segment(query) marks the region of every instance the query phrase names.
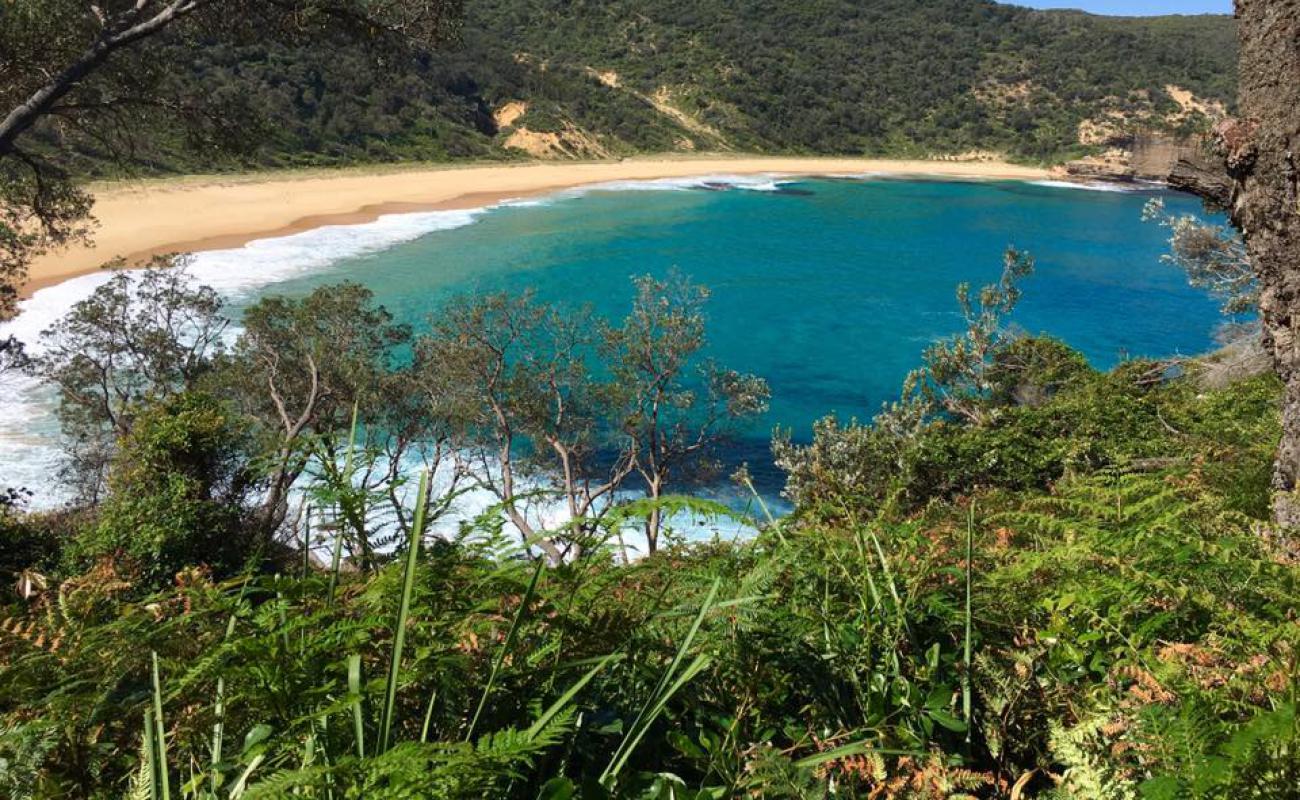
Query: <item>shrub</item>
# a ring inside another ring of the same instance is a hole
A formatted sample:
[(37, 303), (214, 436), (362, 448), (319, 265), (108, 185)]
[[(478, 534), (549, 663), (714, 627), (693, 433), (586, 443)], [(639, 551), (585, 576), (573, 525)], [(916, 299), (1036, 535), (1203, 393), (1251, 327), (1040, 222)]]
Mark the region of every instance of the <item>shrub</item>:
[(132, 430), (121, 443), (109, 475), (109, 496), (102, 505), (97, 523), (75, 540), (68, 554), (76, 568), (104, 558), (123, 560), (123, 566), (146, 586), (166, 585), (179, 570), (202, 563), (222, 575), (238, 569), (248, 557), (254, 544), (241, 529), (243, 502), (252, 485), (241, 458), (243, 437), (227, 410), (211, 396), (187, 392), (156, 404), (142, 411)]

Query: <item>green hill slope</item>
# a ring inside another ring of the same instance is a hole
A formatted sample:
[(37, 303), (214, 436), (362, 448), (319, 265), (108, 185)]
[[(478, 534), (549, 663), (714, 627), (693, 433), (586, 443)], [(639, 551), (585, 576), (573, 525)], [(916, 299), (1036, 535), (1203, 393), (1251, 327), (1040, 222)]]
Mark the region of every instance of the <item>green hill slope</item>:
[[(1227, 18), (1105, 19), (1077, 13), (1049, 13), (968, 0), (917, 3), (913, 0), (808, 0), (799, 3), (770, 0), (620, 0), (605, 2), (491, 0), (473, 4), (467, 25), (469, 46), (500, 65), (508, 54), (575, 82), (598, 79), (591, 71), (618, 75), (619, 86), (605, 88), (671, 105), (702, 125), (702, 131), (684, 131), (698, 146), (715, 146), (706, 131), (716, 131), (721, 142), (738, 148), (825, 152), (901, 152), (990, 148), (1032, 157), (1056, 156), (1074, 145), (1079, 121), (1110, 109), (1132, 115), (1161, 114), (1175, 109), (1163, 88), (1171, 83), (1204, 97), (1226, 101), (1233, 90), (1234, 29)], [(604, 132), (603, 119), (538, 89), (497, 84), (494, 88), (529, 94), (551, 113)], [(620, 137), (632, 145), (645, 144), (636, 133)]]
[[(178, 80), (177, 94), (200, 92), (229, 100), (228, 124), (239, 123), (252, 135), (247, 162), (257, 164), (325, 163), (360, 160), (451, 159), (527, 153), (549, 157), (587, 157), (670, 150), (726, 150), (914, 155), (990, 150), (1032, 160), (1057, 160), (1095, 150), (1135, 127), (1192, 128), (1205, 124), (1203, 115), (1178, 104), (1166, 87), (1190, 91), (1193, 101), (1228, 104), (1235, 89), (1235, 25), (1229, 17), (1103, 18), (1075, 12), (1043, 12), (975, 0), (609, 0), (477, 0), (468, 4), (461, 43), (403, 64), (379, 63), (363, 51), (322, 44), (310, 50), (240, 48), (185, 41), (192, 72)], [(159, 130), (137, 153), (151, 167), (171, 171), (215, 166), (187, 142)], [(84, 143), (82, 169), (100, 172), (104, 154)], [(1080, 143), (1080, 122), (1091, 131)]]

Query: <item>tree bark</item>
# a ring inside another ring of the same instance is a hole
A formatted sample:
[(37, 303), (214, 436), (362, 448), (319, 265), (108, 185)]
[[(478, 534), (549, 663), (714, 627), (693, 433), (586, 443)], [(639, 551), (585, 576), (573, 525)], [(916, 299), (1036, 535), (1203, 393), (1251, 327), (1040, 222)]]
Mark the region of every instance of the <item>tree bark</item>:
[(1300, 168), (1300, 0), (1235, 0), (1240, 40), (1238, 118), (1221, 121), (1212, 132), (1215, 153), (1202, 159), (1181, 159), (1167, 178), (1171, 186), (1196, 194), (1227, 211), (1232, 223), (1241, 232), (1261, 289), (1259, 308), (1265, 349), (1284, 384), (1282, 408), (1282, 434), (1276, 454), (1272, 479), (1274, 521), (1286, 529), (1300, 528), (1300, 371), (1300, 190), (1296, 187)]
[(105, 63), (114, 52), (160, 32), (178, 19), (190, 13), (203, 4), (206, 0), (173, 0), (151, 17), (137, 22), (137, 18), (147, 5), (143, 1), (122, 16), (126, 26), (119, 30), (107, 27), (83, 54), (36, 91), (24, 102), (9, 112), (0, 123), (0, 157), (14, 152), (16, 139), (26, 132), (40, 119), (49, 114), (56, 105), (83, 80)]
[(1300, 156), (1300, 0), (1236, 0), (1240, 39), (1239, 120), (1219, 126), (1219, 142), (1233, 186), (1228, 210), (1235, 225), (1241, 230), (1261, 285), (1260, 311), (1266, 349), (1285, 386), (1282, 413), (1283, 431), (1276, 458), (1272, 483), (1274, 520), (1286, 528), (1300, 527), (1300, 498), (1296, 491), (1300, 470), (1300, 234), (1300, 192), (1296, 191)]

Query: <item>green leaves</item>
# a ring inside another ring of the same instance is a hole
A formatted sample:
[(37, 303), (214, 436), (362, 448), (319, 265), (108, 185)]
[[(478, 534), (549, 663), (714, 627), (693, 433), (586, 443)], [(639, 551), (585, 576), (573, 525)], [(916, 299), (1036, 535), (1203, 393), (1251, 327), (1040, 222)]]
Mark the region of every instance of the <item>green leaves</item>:
[(409, 532), (401, 596), (397, 615), (393, 628), (394, 640), (385, 691), (383, 710), (380, 718), (378, 750), (380, 754), (387, 751), (395, 722), (396, 697), (400, 681), (401, 664), (411, 606), (411, 599), (421, 543), (424, 534), (429, 497), (429, 475), (427, 471), (421, 474), (417, 495), (414, 520)]
[(626, 733), (599, 779), (602, 784), (609, 785), (615, 782), (633, 752), (644, 737), (650, 726), (663, 711), (669, 699), (684, 685), (710, 664), (710, 658), (704, 654), (698, 654), (684, 669), (680, 668), (706, 616), (713, 606), (720, 584), (720, 579), (715, 579), (690, 628), (680, 644), (672, 661)]
[(152, 714), (146, 714), (146, 726), (153, 725), (152, 735), (147, 737), (148, 745), (151, 749), (150, 763), (156, 776), (154, 787), (154, 800), (170, 800), (170, 782), (166, 726), (164, 722), (162, 696), (157, 653), (153, 652), (151, 656), (152, 700)]
[(472, 741), (476, 726), (493, 688), (504, 661), (509, 654), (519, 631), (522, 622), (530, 606), (545, 565), (544, 561), (538, 560), (535, 566), (528, 586), (513, 617), (505, 638), (494, 659), (489, 677), (465, 736), (466, 741)]
[[(1113, 469), (1057, 480), (1050, 493), (983, 491), (976, 519), (968, 502), (932, 501), (903, 520), (826, 497), (744, 543), (679, 544), (653, 558), (619, 566), (597, 548), (549, 567), (529, 559), (528, 545), (490, 525), (444, 540), (413, 541), (374, 571), (301, 569), (295, 552), (290, 576), (252, 576), (235, 604), (237, 586), (194, 582), (139, 603), (115, 593), (111, 572), (67, 583), (38, 611), (0, 625), (0, 761), (61, 781), (75, 780), (72, 766), (86, 764), (114, 786), (196, 800), (295, 796), (581, 798), (625, 797), (722, 798), (763, 792), (817, 797), (831, 786), (865, 795), (887, 781), (932, 781), (954, 794), (990, 786), (993, 773), (1030, 775), (1021, 792), (1043, 790), (1048, 768), (1077, 793), (1117, 786), (1125, 796), (1247, 796), (1249, 787), (1281, 785), (1294, 773), (1294, 717), (1289, 702), (1296, 649), (1289, 610), (1300, 602), (1300, 577), (1238, 511), (1227, 511), (1207, 461), (1204, 469), (1136, 473)], [(1262, 413), (1264, 402), (1242, 411), (1210, 396), (1160, 394), (1161, 413), (1173, 425), (1208, 437), (1215, 420)], [(713, 503), (667, 496), (614, 511), (604, 522), (623, 525), (649, 512), (722, 514)], [(93, 747), (83, 733), (103, 719), (146, 717), (149, 725), (105, 726)], [(215, 721), (226, 732), (225, 757), (211, 735)], [(171, 762), (169, 790), (155, 766)]]

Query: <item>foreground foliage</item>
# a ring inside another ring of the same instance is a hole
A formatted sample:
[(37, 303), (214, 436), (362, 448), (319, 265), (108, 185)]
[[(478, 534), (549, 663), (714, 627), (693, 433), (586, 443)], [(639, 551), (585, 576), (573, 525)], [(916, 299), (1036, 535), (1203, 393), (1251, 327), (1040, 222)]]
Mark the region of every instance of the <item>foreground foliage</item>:
[[(1031, 406), (1004, 401), (983, 427), (937, 420), (917, 432), (904, 483), (883, 494), (907, 499), (882, 506), (870, 481), (825, 479), (790, 518), (765, 525), (753, 541), (676, 545), (626, 567), (593, 540), (582, 559), (544, 569), (488, 519), (412, 550), (405, 539), (373, 571), (335, 570), (289, 549), (262, 553), (253, 571), (192, 556), (160, 593), (127, 553), (106, 548), (91, 563), (60, 556), (63, 541), (101, 542), (138, 508), (130, 493), (109, 503), (95, 521), (57, 516), (4, 518), (4, 569), (41, 577), (5, 613), (0, 639), (0, 779), (6, 796), (337, 797), (995, 797), (1291, 797), (1300, 775), (1296, 710), (1300, 671), (1300, 571), (1286, 541), (1265, 532), (1269, 443), (1276, 437), (1276, 381), (1263, 376), (1211, 391), (1138, 362), (1101, 375), (1045, 344), (1056, 383)], [(177, 399), (147, 413), (133, 435), (131, 469), (156, 471), (109, 479), (177, 493), (184, 509), (216, 488), (185, 482), (184, 452), (221, 423), (200, 399)], [(200, 537), (222, 525), (206, 517), (172, 518), (158, 508), (147, 517)]]

